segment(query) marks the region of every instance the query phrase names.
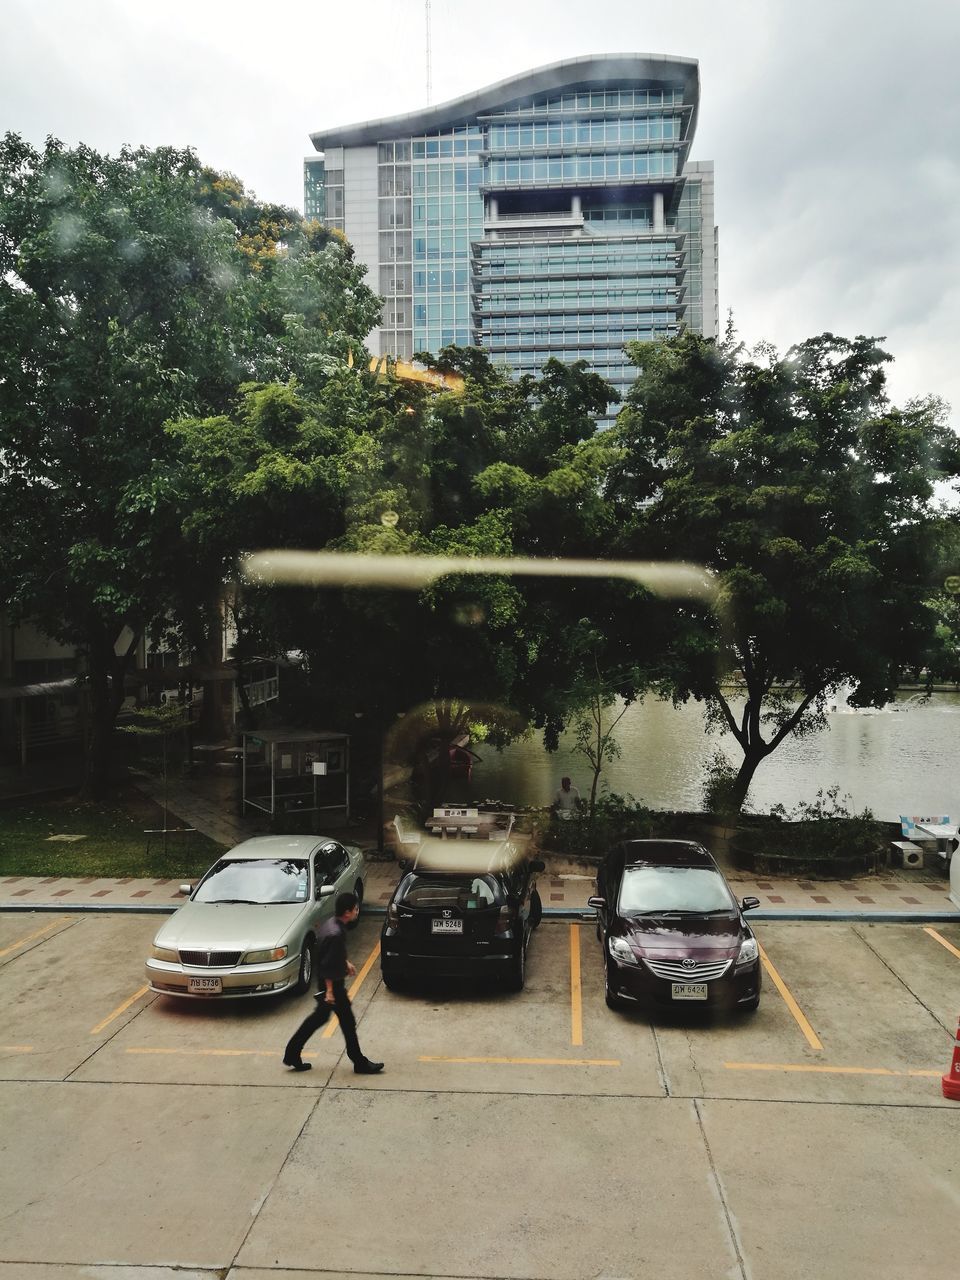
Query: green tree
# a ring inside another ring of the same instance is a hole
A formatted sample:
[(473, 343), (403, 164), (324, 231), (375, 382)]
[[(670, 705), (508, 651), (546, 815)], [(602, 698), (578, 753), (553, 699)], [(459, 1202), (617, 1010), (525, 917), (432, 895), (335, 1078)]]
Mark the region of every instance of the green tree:
[[(0, 574), (0, 598), (14, 619), (30, 617), (50, 636), (76, 647), (85, 658), (90, 727), (85, 790), (99, 794), (107, 778), (114, 722), (140, 635), (166, 616), (186, 569), (169, 542), (171, 528), (158, 514), (164, 497), (158, 459), (169, 459), (176, 442), (163, 425), (185, 416), (223, 412), (246, 380), (299, 376), (319, 383), (354, 353), (363, 361), (361, 341), (379, 310), (347, 248), (271, 205), (258, 212), (235, 182), (222, 190), (189, 150), (129, 148), (110, 158), (83, 146), (70, 150), (51, 138), (41, 153), (13, 134), (0, 142), (0, 518), (6, 531)], [(236, 222), (228, 215), (233, 203), (241, 208)]]
[[(930, 398), (895, 408), (886, 398), (884, 369), (890, 358), (872, 338), (848, 340), (826, 334), (804, 341), (781, 357), (767, 345), (750, 355), (729, 336), (719, 344), (687, 332), (670, 341), (631, 348), (639, 374), (615, 430), (624, 454), (612, 471), (608, 491), (624, 528), (617, 545), (629, 554), (701, 562), (719, 576), (723, 608), (719, 616), (684, 607), (664, 621), (660, 687), (680, 702), (692, 697), (705, 703), (708, 726), (729, 729), (743, 754), (730, 794), (735, 810), (742, 806), (756, 769), (790, 734), (806, 734), (822, 726), (826, 695), (843, 683), (854, 683), (858, 705), (880, 705), (891, 697), (903, 669), (915, 663), (929, 641), (936, 619), (928, 603), (929, 577), (937, 540), (936, 482), (960, 474), (960, 452), (940, 402)], [(731, 681), (743, 695), (742, 708), (730, 694)]]

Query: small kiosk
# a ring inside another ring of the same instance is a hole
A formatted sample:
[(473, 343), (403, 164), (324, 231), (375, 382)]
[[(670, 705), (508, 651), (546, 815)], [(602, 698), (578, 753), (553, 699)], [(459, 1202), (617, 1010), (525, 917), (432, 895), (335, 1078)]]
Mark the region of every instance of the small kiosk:
[(289, 729), (263, 729), (244, 732), (243, 737), (242, 774), (242, 801), (244, 814), (251, 810), (268, 814), (273, 820), (286, 814), (309, 814), (332, 810), (342, 812), (345, 821), (349, 816), (349, 735), (332, 731)]

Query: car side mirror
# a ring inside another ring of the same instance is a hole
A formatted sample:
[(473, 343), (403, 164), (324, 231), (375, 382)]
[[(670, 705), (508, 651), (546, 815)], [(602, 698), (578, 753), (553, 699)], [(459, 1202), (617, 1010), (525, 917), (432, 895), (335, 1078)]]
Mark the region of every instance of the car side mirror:
[(324, 884), (319, 887), (318, 894), (318, 898), (323, 898), (331, 896), (335, 890), (335, 885)]
[(177, 891), (182, 895), (187, 896), (191, 895), (194, 887), (190, 884), (180, 884)]
[(597, 910), (603, 910), (606, 906), (606, 899), (599, 896), (590, 896), (587, 901), (587, 905)]
[(741, 909), (744, 911), (752, 910), (761, 906), (759, 898), (752, 896), (748, 896), (743, 898), (741, 905)]
[(529, 865), (531, 871), (537, 873), (546, 871), (545, 864), (542, 860), (536, 859), (538, 860), (532, 860)]

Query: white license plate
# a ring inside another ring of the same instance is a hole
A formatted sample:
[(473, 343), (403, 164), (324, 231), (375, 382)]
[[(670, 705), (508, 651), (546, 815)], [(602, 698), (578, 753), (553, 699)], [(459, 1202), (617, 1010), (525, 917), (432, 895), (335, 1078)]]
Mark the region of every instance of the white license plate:
[(698, 984), (672, 983), (672, 1000), (685, 1000), (706, 1001), (708, 997), (708, 987), (706, 983)]
[(194, 977), (192, 976), (188, 978), (188, 991), (193, 994), (218, 995), (222, 993), (222, 983), (220, 977)]
[(463, 919), (447, 918), (433, 918), (431, 932), (434, 934), (463, 934)]

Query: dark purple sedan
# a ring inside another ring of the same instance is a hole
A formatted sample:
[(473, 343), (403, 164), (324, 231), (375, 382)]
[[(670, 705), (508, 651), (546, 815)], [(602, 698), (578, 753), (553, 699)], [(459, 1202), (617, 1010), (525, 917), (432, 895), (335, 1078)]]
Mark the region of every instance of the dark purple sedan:
[(675, 840), (628, 840), (613, 847), (604, 860), (597, 875), (597, 896), (588, 899), (598, 916), (598, 937), (603, 945), (605, 998), (611, 1009), (635, 1006), (756, 1009), (759, 1003), (761, 980), (759, 945), (742, 913), (761, 904), (751, 896), (738, 902), (710, 853), (697, 843)]

